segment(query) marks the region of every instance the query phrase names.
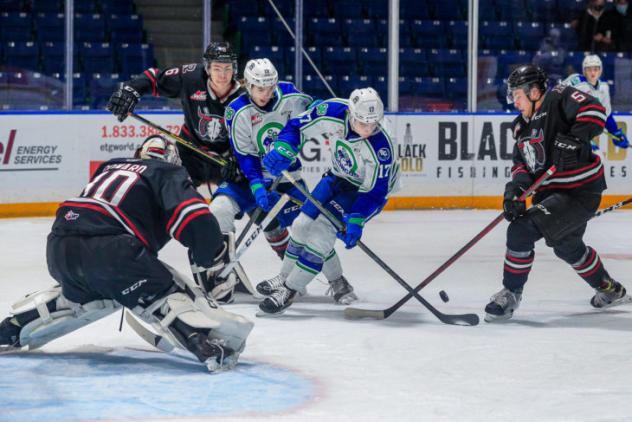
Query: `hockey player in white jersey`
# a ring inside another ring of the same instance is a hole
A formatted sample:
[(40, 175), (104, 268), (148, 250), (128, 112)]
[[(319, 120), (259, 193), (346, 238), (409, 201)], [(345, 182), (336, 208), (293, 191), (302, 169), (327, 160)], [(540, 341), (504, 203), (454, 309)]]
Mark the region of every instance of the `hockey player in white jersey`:
[[(261, 161), (288, 120), (304, 112), (312, 102), (312, 97), (299, 91), (291, 82), (278, 82), (278, 72), (268, 58), (250, 60), (246, 65), (244, 75), (247, 92), (232, 101), (226, 109), (225, 118), (230, 143), (245, 179), (241, 182), (225, 182), (217, 189), (210, 207), (213, 215), (217, 218), (222, 232), (232, 234), (235, 230), (234, 220), (247, 213), (251, 213), (258, 207), (267, 213), (279, 199), (279, 192), (287, 193), (292, 197), (304, 202), (304, 196), (291, 183), (279, 183), (275, 190), (271, 190), (272, 177), (262, 166)], [(267, 240), (279, 257), (283, 258), (289, 239), (288, 227), (299, 213), (299, 206), (289, 202), (277, 215), (276, 220), (263, 230)], [(331, 284), (333, 290), (352, 289), (344, 277), (338, 256), (332, 251), (323, 270), (325, 276)], [(218, 299), (232, 296), (235, 279), (215, 280), (214, 296)], [(269, 294), (278, 282), (273, 279), (256, 287), (258, 292), (264, 295)], [(301, 163), (297, 159), (288, 170), (300, 180)], [(334, 300), (341, 299), (334, 293)]]
[[(628, 148), (629, 142), (623, 130), (617, 127), (617, 124), (613, 117), (608, 83), (600, 80), (603, 70), (602, 62), (598, 55), (587, 55), (582, 62), (582, 75), (576, 73), (571, 75), (562, 81), (562, 85), (569, 85), (598, 99), (602, 106), (605, 107), (607, 117), (605, 129), (611, 134), (613, 144), (620, 148)], [(598, 149), (597, 145), (593, 144), (593, 149)]]
[(333, 224), (310, 202), (305, 203), (291, 228), (291, 237), (279, 275), (285, 282), (258, 305), (265, 314), (277, 314), (283, 312), (293, 301), (297, 292), (302, 291), (321, 269), (324, 261), (333, 248), (337, 237), (343, 241), (347, 248), (353, 248), (360, 239), (366, 222), (381, 211), (398, 180), (399, 168), (395, 155), (396, 151), (390, 135), (383, 125), (383, 104), (374, 88), (365, 88), (352, 91), (349, 101), (335, 98), (324, 102), (289, 121), (278, 137), (273, 148), (264, 158), (263, 165), (275, 176), (292, 167), (301, 148), (301, 140), (305, 138), (319, 139), (323, 144), (328, 142), (331, 150), (331, 170), (326, 173), (312, 192), (313, 196), (346, 225), (346, 230), (338, 232)]

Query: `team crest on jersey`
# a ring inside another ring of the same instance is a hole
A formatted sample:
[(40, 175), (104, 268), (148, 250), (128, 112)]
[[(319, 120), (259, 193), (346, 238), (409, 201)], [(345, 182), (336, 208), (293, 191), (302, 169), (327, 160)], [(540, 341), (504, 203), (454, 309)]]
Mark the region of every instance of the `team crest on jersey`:
[(270, 122), (265, 124), (262, 128), (258, 130), (256, 138), (257, 143), (260, 153), (264, 154), (270, 151), (274, 142), (277, 139), (278, 135), (283, 128), (283, 124), (279, 122)]
[(224, 121), (223, 117), (206, 112), (200, 107), (198, 107), (197, 115), (199, 119), (198, 127), (196, 131), (199, 137), (210, 142), (220, 142), (225, 140), (225, 136), (221, 136), (224, 129)]
[(67, 221), (74, 221), (78, 219), (80, 215), (79, 214), (74, 212), (71, 210), (70, 210), (64, 215), (64, 219)]
[(203, 91), (198, 90), (190, 96), (190, 99), (196, 101), (206, 101), (207, 97), (207, 93)]
[(316, 114), (320, 116), (322, 116), (326, 114), (328, 108), (328, 104), (326, 103), (320, 103), (316, 108)]
[(546, 158), (545, 150), (543, 145), (544, 137), (543, 129), (532, 129), (531, 135), (521, 138), (518, 142), (518, 146), (521, 153), (524, 158), (527, 165), (533, 173), (543, 168)]
[(353, 151), (350, 146), (341, 141), (337, 141), (334, 152), (334, 160), (338, 168), (343, 172), (347, 174), (352, 176), (356, 176), (357, 168), (357, 162), (355, 158)]
[(384, 147), (380, 149), (379, 149), (377, 153), (379, 161), (387, 161), (391, 158), (391, 154), (389, 149), (385, 147)]

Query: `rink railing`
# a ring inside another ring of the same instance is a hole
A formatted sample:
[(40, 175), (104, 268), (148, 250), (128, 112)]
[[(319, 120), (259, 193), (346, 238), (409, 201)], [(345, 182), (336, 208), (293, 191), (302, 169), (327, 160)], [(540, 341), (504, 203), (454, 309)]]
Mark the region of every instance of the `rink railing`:
[[(129, 118), (121, 124), (110, 114), (98, 111), (84, 112), (24, 112), (0, 113), (0, 217), (53, 215), (59, 202), (79, 193), (98, 164), (114, 157), (131, 156), (143, 138), (153, 133), (153, 129)], [(397, 142), (396, 150), (402, 170), (402, 188), (390, 198), (387, 209), (456, 208), (500, 208), (503, 189), (510, 176), (512, 147), (514, 143), (511, 132), (512, 114), (396, 113), (387, 115), (387, 123)], [(615, 148), (607, 135), (601, 135), (598, 140), (602, 148), (608, 187), (603, 205), (609, 205), (632, 195), (632, 151)], [(328, 147), (308, 138), (302, 150), (303, 174), (309, 186), (314, 186), (328, 166)], [(176, 112), (143, 113), (151, 120), (175, 132), (181, 129), (182, 115)], [(616, 119), (625, 131), (632, 125), (632, 114), (616, 115)], [(200, 193), (209, 196), (203, 188)]]

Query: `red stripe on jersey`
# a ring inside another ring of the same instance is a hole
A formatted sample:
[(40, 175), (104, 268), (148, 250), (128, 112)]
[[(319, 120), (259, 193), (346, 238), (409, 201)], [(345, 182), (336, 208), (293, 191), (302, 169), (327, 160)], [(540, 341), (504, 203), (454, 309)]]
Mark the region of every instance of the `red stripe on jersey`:
[(72, 202), (65, 202), (61, 204), (60, 204), (59, 208), (66, 207), (73, 207), (90, 209), (94, 211), (96, 211), (105, 215), (111, 218), (113, 218), (113, 216), (106, 210), (96, 205), (80, 203)]
[(112, 205), (110, 205), (125, 222), (128, 226), (134, 233), (139, 240), (150, 250), (150, 246), (146, 239), (144, 238), (140, 232), (135, 226), (128, 218), (119, 208)]
[(182, 127), (182, 131), (185, 132), (186, 135), (190, 137), (191, 137), (191, 133), (190, 132), (186, 126), (187, 125), (183, 125)]
[(604, 126), (605, 128), (605, 123), (603, 120), (599, 120), (594, 118), (585, 117), (581, 117), (576, 119), (576, 122), (588, 122), (596, 124), (603, 128)]
[(149, 69), (144, 72), (144, 73), (150, 80), (152, 88), (152, 95), (155, 96), (159, 96), (158, 92), (157, 91), (157, 83), (155, 77), (152, 73), (153, 72), (150, 71), (154, 69)]
[(515, 274), (522, 274), (530, 272), (531, 268), (531, 267), (519, 270), (515, 269), (512, 268), (507, 265), (505, 265), (504, 268), (504, 270)]
[(531, 263), (534, 261), (534, 257), (526, 258), (518, 258), (508, 255), (506, 255), (506, 258), (510, 261), (518, 263)]
[(596, 109), (605, 113), (605, 109), (603, 106), (595, 104), (591, 105), (590, 105), (582, 107), (578, 110), (578, 114), (583, 111), (591, 109)]
[(181, 233), (188, 223), (195, 218), (202, 215), (209, 214), (210, 214), (210, 210), (208, 208), (204, 208), (188, 215), (180, 225), (174, 234), (174, 238), (179, 241), (179, 237)]
[(169, 232), (171, 228), (177, 217), (184, 207), (185, 207), (195, 202), (198, 202), (206, 204), (202, 199), (198, 198), (193, 198), (188, 200), (187, 200), (180, 203), (176, 208), (169, 220), (166, 227), (166, 231)]
[(558, 172), (554, 173), (554, 177), (565, 177), (570, 176), (591, 170), (592, 169), (599, 166), (601, 162), (600, 156), (596, 156), (596, 160), (590, 164), (584, 167), (582, 167), (578, 169)]
[(553, 180), (551, 184), (540, 188), (540, 191), (554, 189), (569, 189), (579, 187), (592, 182), (598, 179), (603, 176), (604, 172), (603, 166), (598, 173), (587, 179), (582, 180), (576, 183), (571, 184), (561, 183), (557, 183)]

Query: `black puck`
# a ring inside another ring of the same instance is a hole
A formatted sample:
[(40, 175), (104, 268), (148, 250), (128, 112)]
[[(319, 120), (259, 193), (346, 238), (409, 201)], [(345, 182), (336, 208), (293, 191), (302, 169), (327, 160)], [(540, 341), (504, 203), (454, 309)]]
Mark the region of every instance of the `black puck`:
[(441, 290), (439, 293), (440, 298), (444, 301), (442, 302), (448, 302), (449, 300), (449, 298), (447, 294), (444, 290)]

